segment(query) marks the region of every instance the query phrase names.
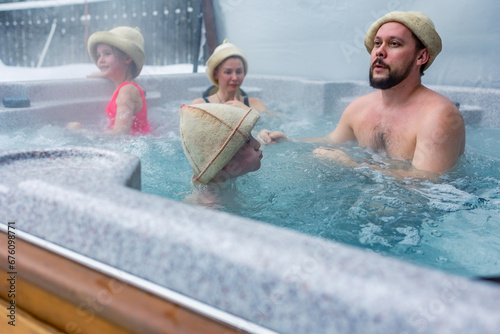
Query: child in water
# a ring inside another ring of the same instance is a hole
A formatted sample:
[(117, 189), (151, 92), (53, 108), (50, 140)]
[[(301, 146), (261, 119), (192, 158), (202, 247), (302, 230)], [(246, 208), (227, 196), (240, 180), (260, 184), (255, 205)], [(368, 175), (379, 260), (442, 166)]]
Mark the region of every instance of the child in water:
[[(89, 37), (88, 44), (88, 52), (100, 71), (88, 76), (106, 78), (112, 81), (116, 88), (111, 100), (106, 108), (109, 121), (109, 128), (106, 132), (110, 134), (131, 134), (138, 135), (150, 133), (150, 127), (147, 116), (147, 108), (144, 91), (138, 86), (134, 79), (140, 74), (145, 61), (144, 40), (138, 28), (133, 28), (125, 26), (121, 26), (108, 31), (96, 32)], [(81, 129), (81, 124), (73, 121), (66, 126), (71, 129)]]
[(229, 105), (200, 103), (193, 105), (182, 105), (181, 110), (180, 131), (183, 148), (194, 173), (192, 180), (197, 189), (184, 201), (209, 207), (217, 207), (223, 203), (228, 191), (233, 187), (232, 181), (239, 176), (258, 170), (261, 165), (262, 153), (259, 142), (251, 135), (251, 131), (260, 117), (259, 113), (252, 109), (248, 110)]

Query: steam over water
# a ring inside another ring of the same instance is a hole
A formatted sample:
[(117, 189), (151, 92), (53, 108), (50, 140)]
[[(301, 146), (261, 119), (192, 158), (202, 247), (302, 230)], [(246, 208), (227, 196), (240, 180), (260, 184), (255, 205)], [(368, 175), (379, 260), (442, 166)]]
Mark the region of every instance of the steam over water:
[[(500, 129), (467, 128), (468, 142), (465, 155), (455, 169), (436, 182), (411, 180), (398, 181), (365, 167), (357, 168), (344, 167), (314, 157), (311, 152), (319, 144), (288, 142), (263, 147), (264, 156), (260, 170), (242, 177), (236, 181), (236, 189), (227, 189), (232, 200), (227, 202), (223, 210), (308, 234), (338, 241), (409, 261), (413, 263), (467, 276), (500, 274), (500, 154)], [(133, 154), (141, 158), (143, 191), (181, 201), (190, 190), (191, 169), (183, 153), (178, 130), (178, 107), (187, 101), (174, 101), (163, 108), (150, 110), (155, 135), (140, 137), (109, 137), (94, 129), (88, 132), (74, 132), (64, 128), (64, 124), (40, 125), (33, 128), (19, 128), (0, 135), (0, 149), (39, 147), (53, 147), (71, 145), (104, 147)], [(290, 137), (323, 136), (335, 128), (336, 119), (326, 117), (313, 117), (289, 107), (274, 106), (279, 111), (270, 115), (264, 114), (256, 127), (256, 131), (264, 128), (284, 131)], [(390, 160), (381, 153), (347, 144), (344, 149), (357, 160), (385, 166), (404, 163)]]

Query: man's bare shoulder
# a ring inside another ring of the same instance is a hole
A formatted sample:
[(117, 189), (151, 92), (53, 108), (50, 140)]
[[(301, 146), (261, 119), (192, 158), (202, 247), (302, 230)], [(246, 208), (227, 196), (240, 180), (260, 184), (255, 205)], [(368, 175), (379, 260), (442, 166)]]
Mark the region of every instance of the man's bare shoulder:
[(377, 105), (376, 104), (377, 100), (380, 99), (380, 91), (376, 91), (371, 93), (361, 96), (357, 98), (348, 105), (345, 111), (348, 112), (358, 112), (362, 110), (364, 110), (369, 106)]
[(453, 102), (444, 96), (432, 90), (427, 90), (422, 96), (419, 112), (415, 122), (417, 133), (417, 146), (415, 149), (413, 164), (416, 168), (440, 173), (450, 169), (455, 165), (460, 155), (464, 154), (464, 149), (466, 140), (465, 125), (461, 113)]
[(451, 101), (451, 100), (439, 93), (433, 90), (423, 86), (423, 88), (417, 98), (420, 100), (419, 102), (427, 104), (440, 105), (444, 107), (449, 107), (455, 104)]
[(455, 103), (446, 97), (430, 89), (426, 88), (426, 89), (418, 99), (418, 102), (421, 106), (421, 108), (425, 113), (426, 118), (434, 119), (444, 117), (456, 116), (461, 118), (461, 114)]
[(456, 144), (459, 149), (459, 155), (463, 153), (465, 142), (465, 124), (461, 113), (455, 104), (448, 98), (436, 92), (429, 89), (426, 93), (424, 101), (422, 104), (419, 120), (419, 133), (424, 134), (431, 134), (432, 138), (440, 137), (440, 142), (443, 142), (443, 135), (446, 134), (446, 138), (450, 139)]

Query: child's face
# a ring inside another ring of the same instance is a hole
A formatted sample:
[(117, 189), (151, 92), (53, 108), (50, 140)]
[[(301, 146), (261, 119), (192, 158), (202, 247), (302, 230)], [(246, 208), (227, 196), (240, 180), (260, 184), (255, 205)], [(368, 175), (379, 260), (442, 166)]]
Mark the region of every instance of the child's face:
[(131, 62), (131, 58), (127, 56), (124, 52), (110, 46), (110, 45), (101, 43), (97, 45), (96, 51), (97, 55), (97, 60), (96, 64), (100, 71), (104, 73), (106, 77), (111, 78), (118, 77), (123, 77), (127, 72), (128, 67)]
[(261, 167), (262, 152), (260, 149), (260, 143), (251, 135), (249, 135), (249, 138), (226, 165), (223, 169), (228, 174), (233, 178), (243, 175), (250, 172), (256, 171)]

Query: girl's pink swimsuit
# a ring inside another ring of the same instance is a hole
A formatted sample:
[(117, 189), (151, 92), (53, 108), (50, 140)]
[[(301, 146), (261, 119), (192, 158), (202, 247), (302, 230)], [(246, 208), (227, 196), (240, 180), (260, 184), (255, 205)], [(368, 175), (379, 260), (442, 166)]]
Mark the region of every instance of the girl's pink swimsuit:
[(144, 91), (136, 84), (132, 82), (125, 82), (121, 85), (120, 85), (113, 95), (113, 96), (106, 108), (108, 116), (110, 120), (109, 125), (112, 129), (114, 126), (117, 109), (116, 100), (120, 90), (122, 87), (128, 84), (131, 84), (138, 88), (141, 95), (143, 105), (141, 110), (138, 113), (134, 114), (134, 118), (132, 126), (129, 134), (133, 134), (137, 135), (142, 134), (148, 134), (150, 131), (150, 126), (147, 117), (147, 108)]

